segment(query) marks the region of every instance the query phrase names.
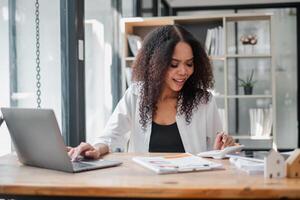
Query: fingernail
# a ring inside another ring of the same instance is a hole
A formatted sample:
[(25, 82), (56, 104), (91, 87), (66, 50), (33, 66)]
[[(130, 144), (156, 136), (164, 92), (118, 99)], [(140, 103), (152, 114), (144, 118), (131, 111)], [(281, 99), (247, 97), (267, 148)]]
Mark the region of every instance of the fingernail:
[(77, 157), (78, 156), (73, 154), (72, 158), (71, 156), (71, 161), (76, 161)]

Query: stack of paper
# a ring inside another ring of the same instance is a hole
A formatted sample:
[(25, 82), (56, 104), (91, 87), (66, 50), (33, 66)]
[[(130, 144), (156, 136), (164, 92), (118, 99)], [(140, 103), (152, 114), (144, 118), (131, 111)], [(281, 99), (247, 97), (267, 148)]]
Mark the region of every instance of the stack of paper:
[(234, 164), (237, 168), (242, 170), (246, 172), (250, 175), (261, 174), (263, 174), (264, 170), (264, 161), (262, 160), (255, 159), (251, 158), (235, 157), (230, 157), (230, 162)]
[(197, 156), (195, 156), (189, 153), (180, 153), (182, 154), (178, 154), (167, 156), (143, 157), (133, 157), (133, 161), (159, 174), (177, 173), (181, 172), (200, 171), (208, 170), (219, 169), (223, 168), (223, 165), (218, 163), (212, 162), (206, 159), (201, 158)]

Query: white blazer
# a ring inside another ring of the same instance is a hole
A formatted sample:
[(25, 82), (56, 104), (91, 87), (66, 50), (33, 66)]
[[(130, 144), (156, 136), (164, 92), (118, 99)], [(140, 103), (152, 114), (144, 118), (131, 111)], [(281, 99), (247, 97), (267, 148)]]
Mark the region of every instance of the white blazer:
[[(149, 146), (152, 124), (151, 120), (147, 125), (146, 129), (142, 129), (141, 125), (139, 122), (140, 118), (139, 111), (140, 87), (138, 84), (134, 83), (128, 88), (116, 107), (107, 124), (102, 134), (96, 137), (94, 145), (101, 143), (108, 145), (111, 151), (117, 151), (115, 150), (134, 152), (149, 152)], [(200, 104), (197, 109), (194, 110), (189, 125), (185, 120), (185, 115), (180, 115), (178, 112), (176, 116), (176, 121), (185, 151), (194, 154), (212, 149), (212, 148), (217, 132), (222, 131), (222, 126), (220, 118), (214, 98), (211, 96), (210, 101), (206, 104)]]

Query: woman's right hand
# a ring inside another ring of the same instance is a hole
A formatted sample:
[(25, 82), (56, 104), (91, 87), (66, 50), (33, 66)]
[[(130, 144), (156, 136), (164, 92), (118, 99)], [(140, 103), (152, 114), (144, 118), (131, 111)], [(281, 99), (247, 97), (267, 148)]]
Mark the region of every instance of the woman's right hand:
[(101, 155), (100, 150), (87, 143), (83, 142), (81, 142), (78, 146), (73, 148), (71, 147), (67, 147), (67, 151), (69, 156), (70, 156), (71, 160), (74, 161), (78, 160), (80, 156), (82, 156), (86, 158), (93, 159), (99, 159)]
[(214, 149), (217, 150), (221, 150), (225, 148), (225, 147), (238, 145), (239, 144), (235, 143), (234, 138), (226, 133), (224, 132), (219, 132), (216, 136), (214, 144)]

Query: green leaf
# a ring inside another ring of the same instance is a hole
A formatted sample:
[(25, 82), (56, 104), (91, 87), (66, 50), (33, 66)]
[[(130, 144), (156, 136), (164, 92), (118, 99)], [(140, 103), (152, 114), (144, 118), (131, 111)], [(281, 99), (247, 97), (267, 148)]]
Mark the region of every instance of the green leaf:
[(253, 81), (254, 72), (254, 68), (253, 70), (252, 68), (250, 76), (248, 76), (247, 75), (246, 80), (244, 80), (240, 78), (237, 79), (241, 82), (239, 86), (242, 87), (253, 87), (254, 85), (257, 81), (258, 80)]

